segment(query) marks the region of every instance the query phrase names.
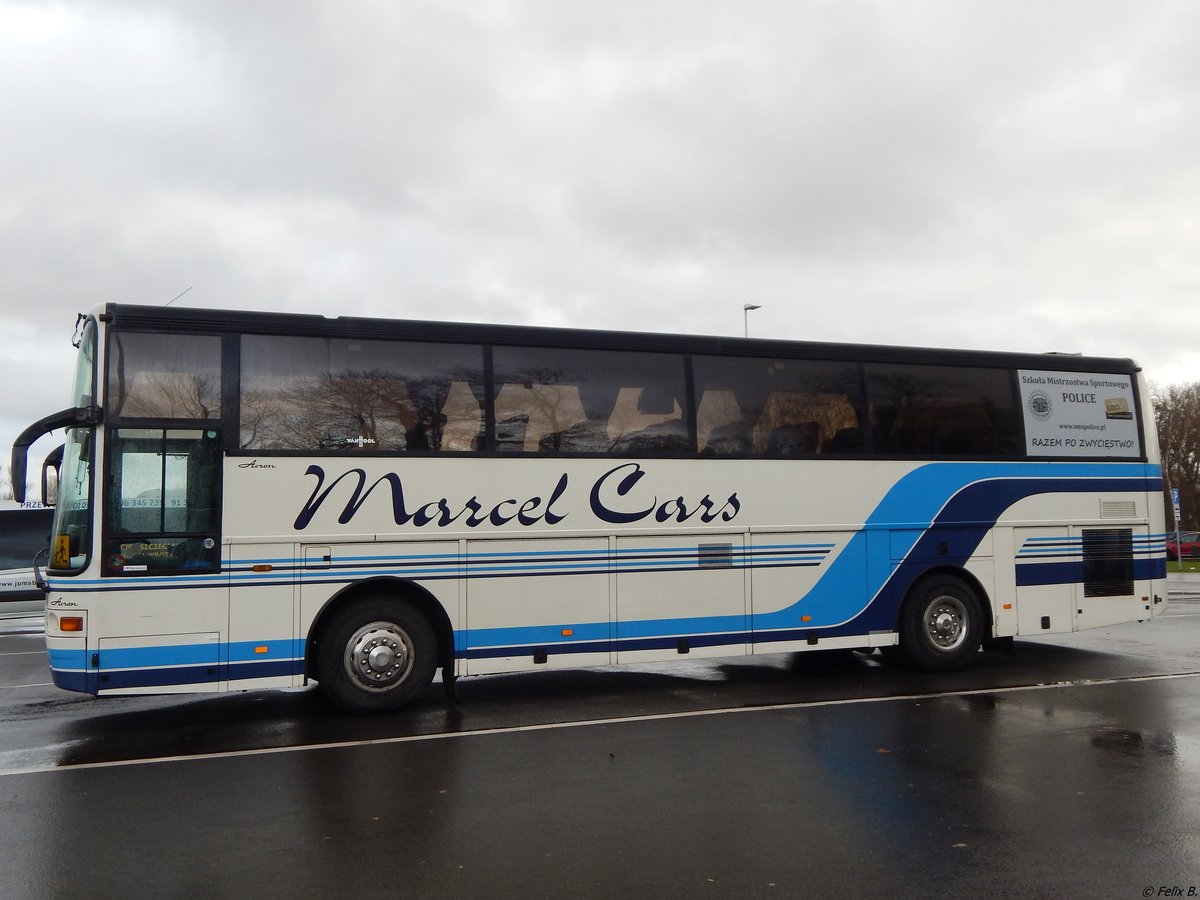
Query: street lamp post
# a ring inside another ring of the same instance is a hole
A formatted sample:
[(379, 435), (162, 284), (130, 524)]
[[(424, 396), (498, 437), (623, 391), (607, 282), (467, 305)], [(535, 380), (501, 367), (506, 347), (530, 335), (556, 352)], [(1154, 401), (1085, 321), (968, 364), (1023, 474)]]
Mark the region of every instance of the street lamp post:
[(748, 338), (748, 315), (750, 311), (756, 310), (761, 308), (762, 306), (748, 303), (743, 306), (744, 314), (744, 336)]

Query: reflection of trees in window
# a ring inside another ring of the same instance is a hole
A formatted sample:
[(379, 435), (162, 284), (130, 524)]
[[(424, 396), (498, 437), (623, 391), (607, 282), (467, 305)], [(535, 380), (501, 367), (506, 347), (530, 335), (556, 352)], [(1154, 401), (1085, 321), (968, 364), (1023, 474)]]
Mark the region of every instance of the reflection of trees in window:
[(534, 452), (540, 449), (561, 450), (564, 436), (574, 426), (587, 421), (577, 384), (560, 369), (553, 367), (538, 367), (522, 374), (522, 383), (514, 383), (515, 379), (501, 385), (495, 397), (498, 448)]
[[(564, 351), (530, 351), (498, 350), (495, 386), (496, 426), (495, 443), (497, 450), (519, 452), (607, 452), (611, 443), (604, 430), (618, 389), (612, 382), (620, 377), (620, 372), (597, 364), (608, 355), (585, 352), (568, 354)], [(573, 356), (573, 365), (564, 365), (555, 361), (534, 364), (523, 358), (520, 365), (504, 361), (508, 353), (523, 356)], [(585, 371), (580, 368), (589, 361), (593, 367)]]
[(773, 392), (767, 399), (763, 413), (754, 430), (756, 451), (774, 454), (816, 453), (836, 438), (858, 427), (858, 416), (850, 400), (845, 393), (793, 392)]
[[(242, 398), (242, 447), (276, 449), (419, 450), (472, 449), (477, 441), (482, 419), (481, 408), (468, 384), (450, 373), (422, 378), (407, 378), (383, 369), (324, 372), (293, 379), (276, 392), (248, 391)], [(443, 440), (449, 431), (450, 446)]]
[(243, 391), (240, 404), (240, 447), (258, 449), (278, 449), (287, 446), (272, 439), (278, 430), (278, 423), (285, 415), (285, 411), (271, 392), (259, 390)]
[(293, 440), (301, 447), (329, 449), (401, 449), (405, 447), (407, 430), (416, 420), (410, 406), (404, 381), (382, 370), (346, 370), (341, 372), (324, 372), (297, 379), (280, 395), (284, 406), (294, 411), (287, 422)]
[(698, 448), (701, 453), (708, 455), (737, 454), (749, 452), (751, 448), (750, 433), (735, 392), (731, 390), (708, 390), (703, 392), (696, 412)]
[(126, 392), (119, 407), (119, 415), (133, 417), (182, 418), (208, 419), (220, 417), (220, 401), (219, 378), (215, 376), (180, 372), (153, 372), (144, 371), (135, 373), (125, 384)]
[(241, 446), (246, 449), (277, 449), (358, 451), (464, 451), (478, 448), (482, 427), (482, 350), (479, 346), (382, 340), (244, 335), (241, 340)]
[(109, 412), (114, 415), (137, 417), (212, 419), (221, 416), (221, 343), (219, 337), (173, 333), (120, 333), (114, 332), (110, 344), (108, 399)]

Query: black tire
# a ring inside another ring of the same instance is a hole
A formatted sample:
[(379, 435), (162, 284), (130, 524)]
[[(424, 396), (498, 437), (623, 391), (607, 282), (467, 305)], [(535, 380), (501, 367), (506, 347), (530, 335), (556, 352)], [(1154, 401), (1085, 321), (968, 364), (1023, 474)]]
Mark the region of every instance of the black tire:
[(984, 627), (984, 607), (975, 591), (963, 580), (952, 575), (936, 575), (921, 581), (912, 589), (901, 612), (899, 654), (910, 667), (926, 672), (947, 671), (961, 668), (977, 653), (982, 642)]
[(432, 680), (437, 664), (437, 643), (432, 627), (424, 615), (409, 604), (389, 598), (371, 597), (351, 602), (335, 613), (321, 633), (316, 649), (317, 680), (328, 700), (344, 712), (358, 715), (391, 711), (401, 708), (424, 693)]

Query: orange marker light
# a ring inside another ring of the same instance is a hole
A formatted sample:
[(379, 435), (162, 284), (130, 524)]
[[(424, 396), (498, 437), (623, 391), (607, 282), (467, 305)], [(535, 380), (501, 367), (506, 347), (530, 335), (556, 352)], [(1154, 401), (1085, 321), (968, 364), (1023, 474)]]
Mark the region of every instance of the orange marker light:
[(65, 632), (83, 632), (83, 617), (73, 616), (68, 617), (61, 617), (59, 621), (59, 630)]
[(257, 646), (253, 649), (255, 654), (264, 654), (268, 652), (269, 648), (266, 646)]
[(269, 564), (257, 564), (252, 567), (252, 571), (257, 572), (271, 572), (273, 567)]
[(808, 622), (812, 621), (812, 619), (811, 615), (802, 615), (801, 619), (803, 623), (804, 622)]
[(1011, 610), (1014, 606), (1010, 603), (1005, 603), (1002, 607), (1006, 610)]
[(573, 629), (562, 629), (561, 634), (565, 637), (573, 636)]

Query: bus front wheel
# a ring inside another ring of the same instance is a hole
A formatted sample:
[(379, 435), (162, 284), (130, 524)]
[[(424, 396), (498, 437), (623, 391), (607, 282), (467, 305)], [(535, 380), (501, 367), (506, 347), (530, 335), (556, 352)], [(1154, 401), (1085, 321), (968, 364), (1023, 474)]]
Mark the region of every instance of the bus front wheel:
[(326, 697), (341, 710), (353, 714), (379, 713), (398, 709), (420, 696), (430, 685), (437, 663), (437, 643), (430, 623), (418, 610), (404, 603), (378, 598), (365, 598), (348, 605), (336, 613), (321, 634), (316, 650), (317, 679)]
[(901, 613), (899, 654), (903, 660), (914, 668), (924, 671), (948, 671), (964, 666), (978, 650), (982, 641), (984, 624), (983, 606), (976, 592), (963, 580), (952, 575), (941, 575), (932, 577), (918, 584), (911, 593)]

